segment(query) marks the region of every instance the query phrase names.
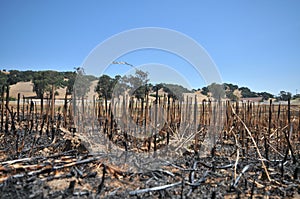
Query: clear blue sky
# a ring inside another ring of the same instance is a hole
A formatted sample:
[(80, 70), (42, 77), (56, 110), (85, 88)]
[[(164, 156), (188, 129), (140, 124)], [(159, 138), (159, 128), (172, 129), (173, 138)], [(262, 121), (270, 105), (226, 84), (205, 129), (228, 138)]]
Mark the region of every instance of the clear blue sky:
[[(248, 87), (255, 91), (267, 91), (277, 95), (281, 89), (295, 94), (297, 88), (300, 94), (300, 0), (276, 0), (196, 1), (141, 1), (123, 0), (97, 1), (55, 0), (40, 1), (36, 0), (0, 0), (0, 69), (35, 70), (51, 69), (56, 70), (71, 70), (75, 67), (81, 65), (91, 50), (110, 36), (129, 29), (145, 27), (159, 27), (173, 29), (191, 37), (206, 49), (216, 64), (224, 82), (228, 82)], [(134, 65), (153, 62), (165, 64), (173, 67), (179, 71), (183, 71), (186, 63), (182, 60), (167, 53), (156, 51), (144, 51), (122, 57), (122, 61), (126, 61)], [(205, 87), (195, 79), (189, 78), (190, 84), (195, 88)], [(119, 66), (114, 65), (109, 70), (110, 74), (115, 74)]]

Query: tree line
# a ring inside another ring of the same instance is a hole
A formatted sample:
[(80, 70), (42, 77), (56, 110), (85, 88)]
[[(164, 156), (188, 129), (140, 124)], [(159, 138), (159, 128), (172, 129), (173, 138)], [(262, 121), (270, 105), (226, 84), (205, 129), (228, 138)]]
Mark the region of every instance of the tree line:
[[(133, 75), (125, 76), (116, 75), (114, 78), (104, 74), (98, 78), (91, 75), (86, 75), (83, 68), (79, 68), (75, 68), (75, 71), (60, 72), (51, 70), (41, 71), (32, 71), (30, 70), (26, 71), (10, 70), (9, 72), (3, 71), (0, 72), (0, 94), (4, 93), (10, 86), (19, 82), (25, 82), (32, 81), (33, 85), (33, 90), (36, 94), (36, 98), (43, 100), (46, 95), (50, 98), (58, 94), (56, 90), (60, 88), (66, 88), (66, 95), (71, 95), (75, 91), (78, 96), (85, 96), (89, 89), (92, 81), (98, 80), (97, 86), (95, 88), (95, 92), (97, 92), (100, 99), (108, 100), (111, 99), (112, 95), (118, 95), (122, 94), (126, 91), (137, 99), (144, 101), (147, 95), (157, 90), (161, 89), (171, 97), (175, 99), (181, 98), (183, 92), (184, 93), (192, 92), (180, 85), (163, 83), (154, 85), (149, 82), (148, 73), (137, 69)], [(74, 91), (74, 84), (76, 80), (76, 85)]]
[(292, 93), (285, 91), (280, 91), (280, 93), (276, 96), (270, 93), (266, 92), (256, 92), (252, 91), (247, 87), (240, 87), (236, 85), (230, 83), (216, 84), (218, 83), (213, 83), (200, 89), (198, 89), (202, 94), (207, 96), (211, 96), (215, 98), (225, 98), (225, 97), (231, 100), (231, 101), (235, 101), (239, 100), (237, 95), (233, 94), (236, 90), (240, 92), (242, 98), (247, 98), (262, 97), (262, 100), (275, 99), (279, 101), (286, 101), (289, 99), (295, 99), (300, 98), (300, 94), (292, 95)]
[[(196, 90), (191, 91), (181, 85), (162, 83), (154, 85), (149, 82), (148, 73), (137, 69), (134, 75), (124, 76), (116, 75), (114, 78), (107, 75), (103, 75), (98, 78), (94, 76), (85, 74), (83, 68), (75, 68), (75, 71), (60, 72), (51, 70), (41, 71), (34, 71), (30, 70), (26, 71), (10, 70), (9, 72), (1, 71), (0, 74), (0, 92), (1, 96), (10, 86), (19, 82), (25, 82), (32, 81), (33, 85), (33, 90), (36, 94), (36, 97), (42, 100), (46, 96), (52, 97), (58, 94), (56, 90), (60, 88), (66, 88), (66, 96), (73, 94), (73, 87), (76, 80), (77, 84), (77, 94), (84, 96), (89, 91), (89, 87), (92, 81), (98, 80), (95, 90), (98, 94), (99, 98), (103, 99), (106, 101), (111, 99), (112, 95), (118, 95), (123, 93), (126, 91), (133, 96), (142, 101), (144, 101), (147, 95), (161, 89), (170, 97), (182, 100), (182, 93), (189, 93)], [(233, 101), (237, 101), (239, 97), (234, 94), (235, 89), (236, 90), (240, 91), (243, 98), (256, 97), (262, 97), (263, 101), (272, 98), (285, 101), (289, 99), (293, 99), (300, 98), (300, 94), (292, 96), (291, 92), (282, 91), (276, 96), (267, 92), (255, 92), (246, 87), (239, 87), (236, 85), (229, 83), (220, 84), (214, 83), (197, 90), (204, 95), (216, 98), (227, 98)]]

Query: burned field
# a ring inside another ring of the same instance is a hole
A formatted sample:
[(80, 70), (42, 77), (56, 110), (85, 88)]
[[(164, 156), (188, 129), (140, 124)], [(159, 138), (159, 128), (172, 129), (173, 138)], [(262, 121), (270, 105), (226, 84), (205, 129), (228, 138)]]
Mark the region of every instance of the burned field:
[(200, 101), (189, 97), (182, 101), (176, 101), (164, 96), (160, 98), (156, 97), (155, 101), (147, 100), (142, 102), (131, 99), (118, 99), (107, 104), (99, 101), (87, 102), (79, 99), (76, 103), (67, 103), (61, 107), (55, 106), (54, 100), (48, 100), (43, 111), (38, 105), (19, 99), (17, 104), (13, 106), (7, 101), (1, 103), (0, 168), (0, 198), (174, 198), (294, 198), (299, 197), (300, 183), (300, 166), (299, 162), (300, 142), (300, 106), (275, 104), (264, 105), (250, 102), (242, 103), (224, 101), (220, 102)]

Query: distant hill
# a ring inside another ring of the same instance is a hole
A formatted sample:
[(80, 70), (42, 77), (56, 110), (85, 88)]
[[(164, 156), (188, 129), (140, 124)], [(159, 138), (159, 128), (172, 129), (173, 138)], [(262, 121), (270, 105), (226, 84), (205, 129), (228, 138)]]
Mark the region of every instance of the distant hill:
[[(7, 84), (10, 85), (10, 97), (16, 98), (19, 93), (27, 97), (37, 97), (38, 90), (37, 86), (42, 86), (43, 82), (48, 82), (49, 86), (44, 88), (48, 93), (51, 92), (50, 84), (56, 84), (56, 93), (58, 98), (63, 98), (67, 91), (67, 93), (71, 94), (77, 73), (69, 71), (62, 72), (47, 70), (49, 71), (22, 71), (14, 70), (6, 71), (0, 70), (0, 93), (2, 92), (3, 86)], [(226, 98), (234, 101), (245, 99), (256, 99), (267, 100), (276, 97), (272, 94), (267, 92), (255, 92), (246, 87), (240, 87), (231, 83), (215, 84), (215, 83), (201, 88), (192, 90), (192, 91), (185, 88), (180, 85), (161, 83), (154, 86), (159, 87), (159, 95), (163, 95), (165, 93), (178, 97), (180, 93), (185, 93), (185, 96), (193, 96), (193, 93), (197, 95), (198, 100), (207, 99), (217, 94), (223, 98), (226, 96)], [(98, 95), (94, 90), (99, 78), (91, 75), (86, 75), (86, 77), (91, 84), (88, 95), (90, 97)], [(281, 91), (277, 99), (285, 101), (289, 98), (297, 99), (300, 98), (300, 94), (292, 96), (290, 92)], [(152, 88), (149, 95), (154, 96), (155, 92)]]
[(19, 92), (21, 96), (30, 97), (36, 97), (43, 92), (45, 96), (47, 92), (49, 95), (52, 91), (51, 86), (55, 86), (56, 95), (60, 98), (64, 97), (66, 92), (70, 90), (72, 86), (71, 85), (75, 80), (76, 76), (76, 72), (61, 72), (49, 70), (45, 71), (33, 71), (29, 70), (25, 71), (12, 70), (8, 71), (0, 71), (0, 93), (2, 93), (7, 85), (10, 87), (10, 98), (16, 98)]

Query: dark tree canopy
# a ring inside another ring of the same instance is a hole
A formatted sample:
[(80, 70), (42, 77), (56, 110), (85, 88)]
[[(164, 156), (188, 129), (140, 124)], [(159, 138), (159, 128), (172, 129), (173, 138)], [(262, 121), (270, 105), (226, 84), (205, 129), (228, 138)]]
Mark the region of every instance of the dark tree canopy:
[[(245, 87), (240, 87), (240, 88), (236, 85), (229, 83), (223, 83), (223, 87), (227, 98), (233, 101), (239, 100), (238, 99), (238, 98), (234, 93), (235, 89), (236, 90), (242, 91), (241, 92), (242, 97), (246, 98), (251, 97), (263, 97), (263, 100), (267, 100), (274, 97), (275, 96), (267, 92), (261, 92), (257, 93), (250, 90), (249, 88)], [(212, 90), (219, 91), (217, 90), (221, 91), (221, 85), (213, 83), (213, 84), (210, 85), (201, 89), (201, 93), (207, 96), (210, 93), (214, 94), (210, 91)], [(223, 97), (225, 93), (221, 93)], [(217, 96), (218, 97), (221, 95)], [(217, 91), (216, 93), (218, 93)]]
[(223, 85), (225, 90), (228, 90), (233, 91), (239, 88), (238, 87), (237, 85), (234, 85), (230, 83), (224, 83)]
[(293, 94), (293, 99), (300, 99), (300, 94), (295, 94), (294, 96)]
[(254, 97), (258, 97), (258, 94), (254, 92), (252, 92), (249, 88), (245, 87), (242, 87), (238, 89), (240, 90), (243, 97), (245, 98)]
[(7, 84), (7, 77), (8, 79), (7, 75), (1, 72), (0, 73), (0, 94), (2, 94), (5, 90), (4, 86), (8, 85)]
[(132, 95), (139, 99), (145, 99), (146, 94), (149, 90), (149, 86), (148, 84), (149, 80), (148, 77), (148, 73), (141, 70), (136, 69), (134, 75), (125, 76), (122, 78), (121, 79), (121, 83), (122, 81), (124, 85), (127, 85), (127, 87)]
[(67, 91), (66, 89), (67, 95), (71, 95), (73, 93), (73, 89), (77, 74), (75, 73), (77, 72), (66, 72), (64, 73), (64, 77), (67, 81), (66, 82)]
[(278, 99), (284, 101), (288, 101), (286, 100), (291, 99), (292, 95), (290, 92), (282, 91), (280, 91)]
[(163, 91), (167, 93), (169, 97), (170, 97), (177, 100), (183, 100), (183, 93), (191, 93), (191, 91), (184, 87), (180, 85), (175, 84), (171, 84), (161, 83), (161, 84), (163, 87)]
[(271, 98), (274, 98), (274, 95), (267, 92), (261, 92), (257, 94), (262, 97), (263, 97), (263, 100), (267, 100)]
[(56, 71), (52, 71), (50, 70), (48, 71), (39, 71), (34, 74), (32, 81), (34, 85), (33, 87), (33, 91), (36, 92), (38, 98), (41, 98), (45, 93), (49, 93), (51, 95), (52, 90), (52, 86), (55, 86), (55, 88), (62, 88), (66, 86), (66, 82), (64, 79), (64, 75), (61, 73)]
[(89, 76), (86, 75), (84, 71), (84, 69), (79, 67), (80, 68), (76, 68), (76, 77), (75, 82), (73, 88), (73, 93), (75, 90), (75, 95), (82, 98), (83, 97), (89, 92), (91, 83)]
[(209, 90), (208, 87), (204, 87), (201, 89), (201, 93), (204, 95), (208, 95)]
[(111, 99), (113, 91), (114, 86), (115, 84), (115, 80), (109, 76), (107, 75), (102, 75), (99, 79), (98, 83), (95, 90), (98, 94), (100, 98)]

